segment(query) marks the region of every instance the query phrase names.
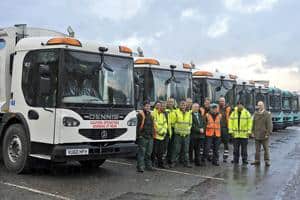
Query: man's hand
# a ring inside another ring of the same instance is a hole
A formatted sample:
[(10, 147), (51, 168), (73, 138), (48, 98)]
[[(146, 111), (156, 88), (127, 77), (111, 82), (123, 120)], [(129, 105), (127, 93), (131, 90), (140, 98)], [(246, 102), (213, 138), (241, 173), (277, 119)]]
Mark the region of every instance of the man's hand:
[(200, 128), (200, 133), (204, 133), (204, 129), (202, 128)]
[(251, 133), (250, 137), (253, 138), (254, 138), (254, 133)]

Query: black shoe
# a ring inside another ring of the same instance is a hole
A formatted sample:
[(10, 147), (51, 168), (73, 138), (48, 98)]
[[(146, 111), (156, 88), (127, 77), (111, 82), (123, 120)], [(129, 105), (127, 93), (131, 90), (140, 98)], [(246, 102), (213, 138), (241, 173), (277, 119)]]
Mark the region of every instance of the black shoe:
[(165, 169), (167, 169), (167, 166), (164, 164), (160, 164), (162, 165), (158, 165), (158, 168)]
[(248, 165), (248, 161), (243, 161), (243, 165)]
[(140, 168), (137, 168), (137, 172), (142, 173), (144, 172), (144, 169)]
[(184, 163), (184, 167), (188, 168), (192, 168), (192, 165), (189, 163), (185, 164)]
[(223, 163), (227, 163), (227, 159), (223, 159)]
[(231, 163), (234, 164), (239, 164), (239, 162), (234, 160), (232, 160)]
[(212, 164), (216, 166), (220, 166), (219, 162), (217, 161), (213, 161)]
[(171, 163), (169, 166), (169, 168), (173, 168), (177, 165), (175, 163)]
[(270, 162), (265, 162), (265, 166), (268, 167), (270, 167), (271, 163), (270, 165)]
[(197, 166), (201, 166), (201, 163), (199, 162), (195, 162), (196, 167)]
[(256, 165), (256, 166), (260, 165), (260, 162), (259, 161), (255, 161), (250, 164), (252, 165)]

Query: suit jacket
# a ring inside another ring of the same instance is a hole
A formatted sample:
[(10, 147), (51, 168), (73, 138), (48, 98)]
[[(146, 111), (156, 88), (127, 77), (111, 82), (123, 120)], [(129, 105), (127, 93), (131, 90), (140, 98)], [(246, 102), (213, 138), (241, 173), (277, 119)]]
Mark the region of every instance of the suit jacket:
[(200, 119), (197, 119), (197, 117), (195, 113), (192, 113), (192, 120), (191, 137), (194, 138), (205, 138), (205, 133), (200, 133), (200, 130), (201, 128), (204, 129), (204, 125), (203, 116), (202, 118), (200, 111), (198, 114), (198, 118)]

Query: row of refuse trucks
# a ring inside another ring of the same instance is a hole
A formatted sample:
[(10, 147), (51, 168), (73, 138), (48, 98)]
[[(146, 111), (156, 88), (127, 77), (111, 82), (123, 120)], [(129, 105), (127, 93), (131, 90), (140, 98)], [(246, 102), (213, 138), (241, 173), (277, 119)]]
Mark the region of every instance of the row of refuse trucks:
[(12, 27), (0, 29), (0, 157), (9, 171), (20, 173), (28, 171), (33, 163), (41, 159), (56, 162), (79, 161), (81, 165), (89, 167), (97, 167), (104, 163), (107, 158), (136, 155), (136, 118), (137, 110), (142, 108), (142, 102), (149, 99), (152, 103), (170, 98), (174, 98), (177, 102), (190, 97), (196, 102), (203, 103), (206, 96), (215, 102), (223, 95), (226, 99), (228, 104), (234, 105), (239, 101), (243, 101), (246, 107), (252, 114), (255, 110), (255, 103), (260, 100), (265, 102), (266, 108), (272, 112), (274, 129), (281, 129), (300, 122), (299, 105), (299, 95), (276, 88), (270, 88), (247, 81), (240, 80), (237, 76), (224, 74), (217, 72), (195, 71), (194, 65), (159, 60), (154, 58), (140, 57), (127, 46), (113, 46), (91, 41), (82, 41), (75, 38), (72, 30), (67, 34), (39, 28), (30, 28), (23, 24)]

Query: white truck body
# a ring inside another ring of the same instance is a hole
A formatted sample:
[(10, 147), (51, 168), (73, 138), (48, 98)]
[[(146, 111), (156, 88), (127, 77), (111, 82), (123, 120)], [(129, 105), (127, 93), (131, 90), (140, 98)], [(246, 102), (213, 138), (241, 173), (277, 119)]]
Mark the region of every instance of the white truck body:
[[(121, 52), (120, 46), (109, 46), (101, 44), (97, 42), (86, 42), (80, 41), (80, 46), (75, 46), (67, 44), (57, 44), (47, 45), (47, 42), (54, 38), (66, 38), (65, 34), (43, 29), (31, 28), (27, 28), (22, 32), (26, 37), (16, 41), (16, 33), (21, 31), (16, 27), (0, 29), (0, 104), (1, 108), (0, 121), (0, 147), (5, 146), (5, 142), (3, 139), (10, 125), (16, 123), (21, 123), (28, 135), (30, 150), (28, 156), (58, 161), (77, 160), (91, 160), (104, 159), (111, 156), (125, 155), (135, 153), (136, 145), (134, 144), (136, 137), (136, 113), (134, 109), (133, 101), (128, 100), (121, 105), (115, 105), (115, 96), (110, 104), (93, 104), (77, 102), (71, 104), (61, 101), (60, 106), (37, 106), (29, 105), (25, 92), (24, 80), (26, 76), (24, 69), (36, 63), (25, 62), (31, 52), (48, 51), (57, 51), (59, 58), (57, 73), (57, 77), (53, 78), (58, 85), (54, 90), (55, 97), (53, 101), (58, 102), (60, 88), (64, 87), (63, 82), (66, 78), (61, 75), (66, 61), (60, 61), (68, 54), (78, 56), (74, 58), (87, 59), (86, 63), (90, 62), (89, 57), (98, 58), (99, 54), (99, 48), (103, 47), (107, 48), (103, 54), (103, 60), (110, 59), (113, 64), (114, 69), (111, 73), (114, 79), (120, 79), (123, 75), (122, 82), (115, 82), (123, 86), (128, 93), (127, 99), (133, 98), (133, 57), (127, 52)], [(117, 71), (119, 66), (117, 66), (120, 62), (124, 62), (128, 63), (124, 69), (128, 71), (127, 77)], [(81, 63), (79, 66), (87, 70), (90, 65), (85, 65)], [(48, 64), (39, 64), (39, 70), (44, 66)], [(116, 91), (107, 86), (106, 90), (111, 89), (115, 95)], [(103, 76), (107, 83), (105, 76), (109, 72), (105, 72)], [(64, 99), (71, 99), (76, 97), (64, 97)], [(100, 73), (100, 71), (95, 74), (100, 77)], [(97, 83), (100, 85), (100, 78)], [(35, 98), (45, 98), (43, 96)], [(23, 171), (19, 169), (13, 171)], [(32, 88), (36, 87), (32, 84)], [(86, 97), (84, 95), (79, 98)]]

